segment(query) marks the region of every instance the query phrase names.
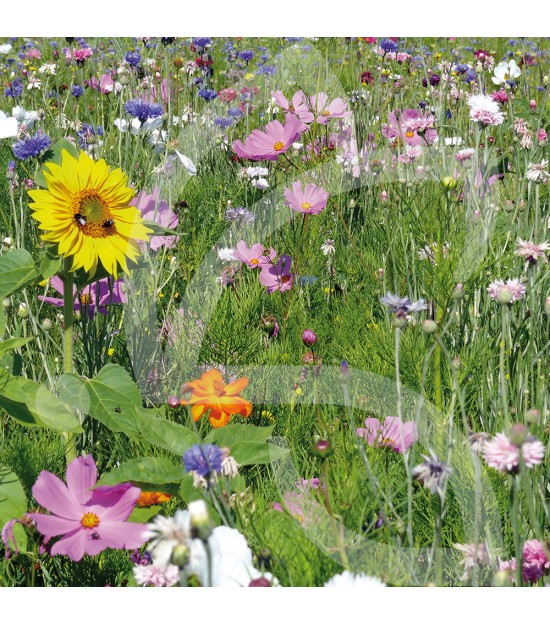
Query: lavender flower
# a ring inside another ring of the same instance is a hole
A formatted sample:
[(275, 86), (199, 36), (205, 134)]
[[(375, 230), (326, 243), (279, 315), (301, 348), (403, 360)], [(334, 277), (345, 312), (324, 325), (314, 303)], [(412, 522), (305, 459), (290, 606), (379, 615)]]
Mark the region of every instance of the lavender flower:
[(39, 130), (34, 136), (23, 139), (12, 146), (13, 152), (17, 159), (24, 160), (38, 156), (51, 145), (51, 140), (49, 136), (44, 134)]
[(429, 456), (423, 455), (425, 462), (417, 466), (413, 470), (413, 474), (414, 478), (421, 482), (424, 486), (429, 489), (432, 494), (438, 493), (440, 497), (443, 497), (443, 487), (451, 471), (450, 467), (445, 463), (440, 461), (432, 450)]
[(253, 223), (255, 219), (254, 213), (243, 207), (228, 207), (225, 214), (225, 219), (230, 222), (234, 222), (239, 225), (249, 225)]
[(412, 312), (418, 312), (427, 308), (426, 302), (422, 299), (412, 303), (408, 297), (402, 298), (387, 291), (386, 295), (380, 298), (381, 303), (389, 309), (393, 313), (399, 316), (403, 316)]

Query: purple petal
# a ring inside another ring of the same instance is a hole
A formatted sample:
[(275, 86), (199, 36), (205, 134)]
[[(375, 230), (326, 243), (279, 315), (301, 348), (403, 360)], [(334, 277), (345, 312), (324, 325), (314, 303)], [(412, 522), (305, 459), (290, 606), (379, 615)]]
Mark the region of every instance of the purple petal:
[(97, 468), (94, 460), (91, 455), (86, 455), (88, 456), (75, 458), (67, 467), (66, 476), (67, 486), (72, 495), (81, 505), (85, 505), (90, 499), (92, 495), (91, 489), (94, 487), (97, 481)]
[(69, 533), (81, 527), (80, 521), (61, 518), (56, 516), (36, 513), (33, 513), (28, 515), (36, 524), (36, 528), (41, 534), (51, 537)]
[(97, 514), (102, 522), (107, 521), (124, 521), (130, 516), (141, 493), (140, 489), (128, 483), (115, 486), (101, 486), (95, 489), (88, 504), (89, 509)]
[(62, 538), (53, 545), (50, 552), (52, 556), (55, 555), (65, 555), (74, 561), (80, 561), (85, 553), (87, 538), (86, 531), (84, 528), (80, 527)]
[(80, 520), (83, 514), (82, 510), (78, 503), (62, 481), (55, 475), (47, 471), (42, 471), (39, 475), (32, 489), (32, 493), (35, 500), (43, 507), (51, 511), (56, 515), (65, 519)]
[(100, 540), (104, 542), (109, 548), (126, 549), (135, 549), (141, 547), (147, 540), (147, 525), (138, 523), (129, 523), (121, 521), (111, 521), (101, 524), (97, 531), (100, 536)]

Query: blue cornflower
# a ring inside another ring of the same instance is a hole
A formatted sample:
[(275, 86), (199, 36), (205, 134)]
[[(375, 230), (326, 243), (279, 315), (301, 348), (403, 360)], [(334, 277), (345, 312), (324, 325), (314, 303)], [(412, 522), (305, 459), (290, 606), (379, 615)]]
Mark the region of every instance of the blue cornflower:
[(127, 102), (124, 106), (126, 112), (132, 116), (137, 118), (141, 123), (145, 123), (149, 119), (157, 118), (163, 115), (164, 110), (162, 105), (144, 101), (139, 99), (135, 99)]
[(398, 44), (390, 39), (385, 38), (380, 42), (380, 46), (384, 52), (388, 53), (389, 52), (397, 52), (398, 48)]
[(196, 38), (192, 38), (192, 43), (198, 48), (205, 48), (206, 46), (211, 44), (212, 39), (209, 37), (194, 37)]
[(452, 112), (450, 110), (446, 110), (446, 118), (448, 119), (452, 119)]
[(207, 101), (211, 101), (218, 97), (217, 96), (217, 91), (212, 89), (201, 89), (198, 91), (198, 95), (202, 98)]
[(129, 65), (133, 67), (137, 67), (139, 64), (141, 60), (141, 55), (136, 51), (129, 51), (131, 52), (127, 52), (125, 56), (125, 60)]
[(381, 303), (389, 309), (393, 313), (401, 316), (411, 312), (418, 312), (427, 308), (427, 306), (424, 300), (420, 299), (416, 302), (411, 302), (408, 297), (402, 298), (387, 291), (386, 295), (380, 298)]
[(81, 149), (85, 149), (94, 141), (96, 136), (103, 136), (103, 128), (99, 125), (96, 129), (92, 124), (83, 123), (80, 129), (77, 133), (79, 146)]
[(467, 72), (469, 68), (470, 67), (466, 64), (460, 64), (460, 63), (455, 66), (455, 71), (459, 74), (463, 74)]
[(214, 124), (219, 127), (223, 129), (225, 129), (233, 125), (234, 121), (234, 119), (226, 117), (216, 117), (214, 120)]
[(23, 91), (23, 85), (20, 79), (15, 79), (10, 85), (9, 87), (5, 89), (4, 94), (5, 96), (14, 98), (20, 96)]
[(248, 63), (254, 56), (254, 51), (252, 50), (244, 50), (240, 52), (238, 52), (238, 57), (242, 60), (246, 61)]
[(466, 73), (464, 80), (468, 83), (470, 83), (477, 79), (477, 74), (475, 70), (473, 68), (469, 68)]
[(49, 136), (44, 134), (39, 130), (34, 136), (26, 138), (14, 144), (12, 148), (15, 157), (21, 160), (25, 160), (29, 158), (37, 157), (42, 152), (48, 148), (51, 144), (51, 140)]
[(427, 102), (423, 101), (422, 101), (418, 103), (419, 108), (422, 108), (420, 109), (425, 110), (427, 106)]
[(187, 472), (196, 472), (199, 476), (204, 477), (208, 476), (212, 472), (221, 472), (222, 468), (222, 462), (224, 458), (224, 453), (221, 448), (214, 444), (208, 444), (204, 445), (195, 445), (188, 449), (183, 456), (183, 462)]
[(74, 85), (71, 90), (72, 94), (75, 98), (78, 98), (82, 96), (84, 91), (82, 87), (78, 85)]
[(227, 113), (230, 116), (235, 118), (236, 119), (240, 119), (243, 115), (242, 111), (238, 108), (228, 108)]
[(262, 65), (259, 69), (258, 69), (256, 73), (260, 75), (266, 75), (271, 76), (275, 75), (277, 70), (276, 70), (275, 66)]

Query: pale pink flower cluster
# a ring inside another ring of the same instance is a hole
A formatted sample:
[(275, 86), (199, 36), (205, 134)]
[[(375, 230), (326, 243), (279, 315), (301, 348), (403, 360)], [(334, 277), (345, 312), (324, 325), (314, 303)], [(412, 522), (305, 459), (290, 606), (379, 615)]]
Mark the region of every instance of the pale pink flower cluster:
[(522, 298), (526, 294), (526, 289), (519, 279), (510, 279), (505, 282), (501, 280), (497, 280), (491, 283), (488, 288), (488, 293), (493, 300), (497, 300), (502, 303), (512, 303)]
[(471, 148), (464, 148), (466, 149), (459, 150), (455, 155), (455, 159), (459, 162), (463, 162), (471, 159), (475, 153), (475, 149)]
[[(493, 439), (485, 443), (483, 450), (483, 454), (487, 464), (502, 473), (516, 473), (519, 469), (519, 457), (520, 447), (511, 441), (509, 437), (504, 433), (500, 433), (495, 435)], [(545, 449), (542, 442), (532, 436), (528, 436), (526, 440), (521, 446), (521, 451), (524, 463), (526, 468), (532, 468), (537, 465), (542, 463), (545, 453)]]
[(550, 174), (547, 169), (548, 161), (544, 159), (539, 164), (531, 163), (529, 165), (526, 174), (526, 179), (532, 182), (539, 183), (547, 183), (550, 179)]
[(478, 122), (484, 126), (496, 126), (502, 124), (504, 120), (504, 116), (499, 107), (498, 103), (494, 101), (491, 96), (483, 94), (472, 95), (468, 100), (468, 104), (470, 109), (470, 119), (475, 122)]
[(166, 567), (162, 567), (154, 564), (138, 565), (133, 567), (133, 572), (136, 583), (140, 586), (155, 587), (171, 587), (178, 583), (179, 579), (179, 570), (177, 566), (170, 564)]
[(525, 258), (527, 263), (536, 263), (539, 258), (546, 260), (546, 252), (550, 250), (550, 245), (546, 241), (542, 243), (538, 244), (518, 238), (518, 246), (515, 255)]
[[(537, 539), (525, 541), (523, 548), (522, 559), (523, 560), (522, 573), (523, 580), (535, 583), (550, 571), (550, 561), (548, 557), (549, 551), (547, 547)], [(499, 570), (509, 572), (510, 576), (510, 581), (514, 581), (513, 573), (517, 570), (516, 558), (513, 558), (507, 561), (499, 561)]]
[(478, 566), (486, 565), (490, 564), (490, 560), (486, 545), (483, 543), (478, 544), (477, 549), (477, 554), (476, 551), (475, 544), (472, 543), (468, 544), (454, 544), (454, 548), (460, 551), (464, 554), (464, 558), (463, 562), (464, 568), (464, 573), (460, 580), (464, 581), (468, 580), (477, 563)]

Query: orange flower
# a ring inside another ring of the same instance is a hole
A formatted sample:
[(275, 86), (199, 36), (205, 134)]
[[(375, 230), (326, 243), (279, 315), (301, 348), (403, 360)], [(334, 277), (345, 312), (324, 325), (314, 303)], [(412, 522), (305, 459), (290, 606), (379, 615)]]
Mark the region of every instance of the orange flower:
[(229, 384), (225, 384), (221, 374), (218, 370), (212, 369), (203, 374), (201, 378), (185, 384), (182, 389), (182, 393), (191, 393), (190, 399), (181, 399), (181, 405), (191, 405), (192, 416), (195, 422), (206, 412), (210, 410), (209, 420), (213, 427), (217, 428), (226, 425), (232, 415), (237, 414), (247, 417), (251, 414), (252, 404), (238, 394), (248, 385), (248, 377), (242, 377)]
[(170, 495), (160, 492), (146, 492), (142, 491), (141, 494), (136, 503), (137, 507), (150, 507), (150, 506), (169, 501), (172, 497)]

